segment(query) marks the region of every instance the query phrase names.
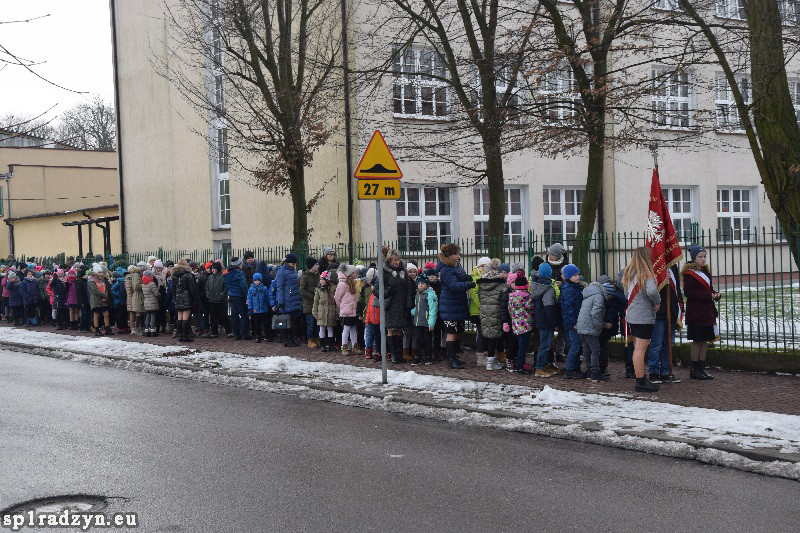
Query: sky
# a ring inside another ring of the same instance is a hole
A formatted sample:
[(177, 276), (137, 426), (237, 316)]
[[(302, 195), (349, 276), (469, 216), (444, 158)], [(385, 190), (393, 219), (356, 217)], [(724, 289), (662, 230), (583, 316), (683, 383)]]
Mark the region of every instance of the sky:
[[(45, 113), (48, 119), (57, 119), (58, 114), (83, 101), (99, 95), (113, 106), (113, 70), (109, 4), (108, 0), (0, 0), (0, 44), (16, 55), (41, 63), (31, 68), (46, 79), (65, 88), (56, 87), (18, 66), (0, 64), (0, 117), (9, 113), (33, 116)], [(44, 15), (48, 16), (27, 22), (5, 23), (9, 21), (31, 19)]]

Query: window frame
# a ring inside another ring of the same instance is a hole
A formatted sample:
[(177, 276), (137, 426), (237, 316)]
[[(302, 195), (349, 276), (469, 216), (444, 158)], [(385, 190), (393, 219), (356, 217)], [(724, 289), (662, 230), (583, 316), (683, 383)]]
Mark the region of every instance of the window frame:
[[(731, 133), (745, 133), (742, 121), (739, 115), (739, 111), (734, 100), (733, 91), (727, 79), (723, 73), (717, 73), (715, 77), (715, 127), (718, 132)], [(737, 77), (737, 83), (744, 99), (745, 106), (749, 106), (751, 102), (752, 86), (749, 76), (744, 75)], [(728, 119), (723, 118), (723, 109), (727, 110)], [(733, 121), (731, 119), (731, 113), (735, 117)]]
[[(392, 108), (394, 117), (410, 119), (444, 121), (452, 119), (452, 109), (450, 99), (449, 84), (446, 80), (448, 71), (442, 55), (433, 47), (418, 45), (395, 46), (392, 66)], [(407, 104), (414, 101), (414, 113), (409, 113), (406, 108)], [(426, 90), (430, 90), (430, 100), (423, 98), (423, 94)], [(423, 112), (430, 101), (430, 114)], [(431, 59), (429, 65), (424, 66), (426, 56)], [(413, 89), (413, 93), (410, 97), (406, 92)], [(439, 106), (443, 106), (444, 112), (439, 113)], [(398, 101), (400, 105), (398, 112)]]
[[(777, 0), (783, 26), (793, 27), (800, 25), (800, 0)], [(788, 9), (789, 7), (793, 7), (793, 9)]]
[[(524, 244), (527, 231), (526, 224), (526, 203), (525, 199), (526, 187), (510, 185), (504, 188), (506, 195), (504, 203), (505, 208), (504, 223), (504, 251), (519, 250)], [(477, 186), (472, 188), (473, 196), (473, 220), (475, 244), (476, 250), (484, 251), (488, 249), (487, 243), (489, 211), (484, 214), (484, 206), (488, 207), (488, 195), (489, 189), (485, 186)], [(519, 191), (519, 202), (511, 202), (512, 191)], [(519, 203), (519, 214), (510, 213), (513, 203)], [(512, 224), (519, 223), (520, 232), (516, 233), (512, 231)], [(518, 236), (518, 245), (514, 243), (514, 236)], [(475, 197), (476, 192), (480, 196), (480, 200)], [(475, 210), (476, 203), (479, 208), (477, 213)]]
[[(456, 233), (454, 212), (455, 196), (451, 187), (426, 184), (408, 184), (401, 186), (401, 198), (396, 201), (396, 219), (398, 235), (398, 249), (406, 253), (425, 252), (434, 252), (439, 250), (441, 244), (452, 241)], [(436, 198), (433, 202), (436, 208), (436, 215), (427, 215), (426, 204), (431, 203), (426, 198), (426, 190), (433, 190)], [(419, 226), (419, 247), (412, 246), (408, 229), (412, 224)], [(417, 202), (416, 214), (409, 215), (411, 202)], [(409, 189), (416, 190), (417, 200), (409, 200)], [(429, 236), (429, 224), (435, 224), (436, 236)], [(448, 214), (441, 214), (441, 207), (444, 202), (447, 206)], [(449, 233), (442, 230), (444, 224), (449, 224)], [(405, 232), (399, 231), (403, 224), (406, 228)], [(432, 239), (436, 240), (435, 244)]]
[[(676, 220), (680, 220), (681, 231), (675, 228), (679, 243), (684, 244), (689, 243), (692, 237), (692, 226), (698, 222), (695, 215), (696, 211), (697, 200), (696, 187), (691, 186), (671, 185), (662, 185), (662, 190), (670, 215), (674, 228)], [(676, 201), (674, 198), (674, 191), (680, 191), (681, 199)], [(675, 211), (675, 202), (681, 203), (681, 211)], [(689, 196), (688, 200), (683, 198), (683, 194), (688, 191)], [(684, 209), (687, 202), (689, 209), (688, 214)], [(688, 229), (685, 227), (688, 220)]]
[(651, 7), (656, 10), (670, 12), (683, 12), (684, 10), (680, 5), (679, 0), (654, 0)]
[[(568, 249), (572, 249), (572, 242), (577, 234), (585, 193), (585, 189), (577, 186), (554, 186), (542, 186), (543, 230), (543, 239), (547, 247), (556, 242), (560, 242)], [(548, 222), (561, 222), (561, 228), (559, 240), (548, 241), (548, 236), (554, 235), (552, 231), (548, 231)], [(559, 198), (558, 202), (560, 214), (554, 214), (550, 211), (553, 204), (552, 195), (553, 190), (559, 190)], [(573, 199), (571, 203), (574, 208), (574, 214), (567, 214), (567, 191), (573, 192)], [(574, 223), (574, 232), (570, 234), (567, 230), (570, 223)], [(547, 201), (545, 201), (545, 195), (547, 195)]]
[[(717, 188), (717, 199), (716, 203), (717, 217), (717, 243), (722, 244), (748, 244), (752, 243), (756, 233), (753, 229), (753, 222), (757, 220), (756, 204), (757, 190), (751, 187), (741, 186), (726, 186)], [(735, 202), (748, 202), (748, 211), (742, 211), (740, 206), (740, 211), (735, 211)], [(729, 234), (721, 227), (726, 219), (731, 220), (728, 226), (730, 230)], [(728, 211), (721, 211), (722, 202), (728, 203)], [(728, 193), (728, 200), (723, 200), (724, 193)], [(739, 200), (735, 199), (735, 193), (739, 193)], [(744, 199), (743, 191), (747, 193), (747, 200)], [(747, 224), (742, 223), (746, 218)], [(736, 223), (739, 219), (738, 230)], [(740, 238), (736, 238), (737, 231)], [(730, 234), (730, 239), (725, 236)]]
[(545, 73), (542, 78), (537, 92), (543, 99), (543, 117), (545, 124), (552, 126), (569, 127), (577, 126), (578, 111), (582, 105), (582, 95), (578, 89), (574, 70), (568, 65), (560, 65), (557, 69)]
[(734, 20), (747, 21), (746, 14), (742, 0), (715, 0), (715, 15), (720, 18)]
[[(651, 108), (652, 116), (651, 120), (657, 129), (676, 130), (690, 130), (696, 126), (696, 120), (693, 114), (697, 111), (696, 92), (694, 88), (694, 74), (691, 70), (681, 71), (662, 66), (652, 66), (651, 71), (653, 86), (653, 92), (651, 96)], [(680, 94), (684, 85), (686, 89), (686, 96)], [(685, 110), (677, 108), (683, 105), (687, 106)], [(675, 124), (673, 119), (678, 119), (680, 124)], [(660, 116), (664, 116), (664, 124), (660, 120)], [(677, 77), (686, 77), (685, 82)], [(659, 108), (659, 104), (663, 104), (663, 109)]]

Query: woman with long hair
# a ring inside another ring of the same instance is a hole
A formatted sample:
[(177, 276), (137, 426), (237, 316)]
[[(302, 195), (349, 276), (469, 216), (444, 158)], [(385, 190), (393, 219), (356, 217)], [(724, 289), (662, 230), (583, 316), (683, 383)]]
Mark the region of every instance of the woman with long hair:
[(645, 366), (645, 356), (652, 338), (656, 313), (660, 306), (660, 296), (653, 267), (652, 253), (648, 247), (640, 247), (634, 250), (631, 260), (623, 271), (622, 282), (628, 301), (626, 320), (631, 334), (634, 338), (634, 346), (633, 361), (636, 380), (635, 388), (636, 392), (655, 392), (659, 390), (659, 386), (648, 379)]

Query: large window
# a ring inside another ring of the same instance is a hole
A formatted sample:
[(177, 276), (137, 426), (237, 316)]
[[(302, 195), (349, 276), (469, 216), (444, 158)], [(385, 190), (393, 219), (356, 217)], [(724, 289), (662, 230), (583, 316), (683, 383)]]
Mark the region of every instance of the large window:
[(446, 78), (447, 72), (443, 57), (432, 48), (415, 46), (401, 48), (395, 52), (393, 72), (393, 95), (394, 115), (413, 118), (446, 118), (448, 114), (448, 95)]
[(800, 21), (800, 0), (778, 0), (778, 2), (783, 24), (787, 26), (796, 26)]
[(667, 187), (662, 189), (663, 194), (667, 204), (676, 234), (680, 242), (687, 243), (692, 241), (692, 224), (694, 223), (693, 208), (693, 189), (689, 187)]
[[(720, 130), (724, 131), (743, 132), (743, 126), (731, 87), (726, 77), (722, 74), (717, 74), (715, 82), (716, 127)], [(751, 91), (749, 77), (743, 76), (736, 80), (740, 92), (741, 92), (745, 105), (749, 105), (751, 100), (750, 95)]]
[(544, 235), (546, 247), (558, 241), (567, 246), (574, 238), (577, 233), (578, 224), (580, 219), (584, 190), (569, 188), (543, 188)]
[[(507, 90), (513, 75), (513, 70), (509, 67), (502, 67), (496, 70), (495, 79), (495, 90), (498, 107)], [(514, 84), (505, 109), (505, 117), (509, 120), (519, 120), (520, 116), (519, 110), (520, 102), (520, 98), (518, 88)], [(473, 75), (473, 80), (471, 88), (472, 92), (471, 98), (472, 102), (478, 109), (482, 109), (482, 86), (477, 69), (475, 67)]]
[[(504, 249), (515, 249), (522, 247), (523, 237), (523, 230), (522, 189), (518, 188), (505, 188)], [(476, 243), (476, 248), (483, 250), (487, 249), (488, 241), (489, 195), (489, 189), (481, 187), (473, 189), (474, 211), (474, 223)]]
[(217, 134), (217, 167), (218, 173), (217, 177), (218, 185), (218, 196), (217, 201), (220, 226), (226, 226), (230, 225), (230, 193), (229, 188), (228, 155), (227, 128), (221, 127), (216, 130)]
[(673, 71), (662, 68), (652, 68), (653, 87), (652, 106), (653, 121), (657, 126), (671, 128), (686, 128), (693, 125), (692, 109), (693, 107), (691, 85), (691, 77), (689, 72)]
[(789, 85), (794, 109), (797, 120), (800, 125), (800, 80), (789, 80)]
[(214, 105), (213, 115), (210, 119), (211, 125), (211, 144), (215, 147), (216, 159), (216, 187), (212, 187), (212, 195), (216, 194), (216, 201), (212, 204), (216, 206), (215, 226), (224, 227), (230, 226), (229, 154), (226, 123), (224, 118), (225, 108), (224, 78), (222, 69), (224, 60), (222, 35), (220, 29), (220, 23), (219, 0), (211, 0), (211, 34), (212, 48), (210, 90)]
[(679, 0), (655, 0), (652, 5), (655, 9), (670, 11), (682, 11), (682, 7), (680, 5)]
[(746, 15), (744, 5), (744, 0), (716, 0), (716, 15), (720, 17), (732, 19), (746, 20)]
[(751, 238), (751, 228), (754, 217), (751, 198), (753, 192), (748, 188), (719, 188), (717, 194), (718, 239), (720, 242), (733, 243), (749, 242)]
[(545, 119), (547, 123), (558, 125), (570, 125), (575, 123), (582, 101), (573, 70), (568, 66), (546, 73), (539, 90), (543, 97)]
[(437, 251), (443, 243), (450, 242), (453, 236), (453, 222), (450, 193), (449, 188), (428, 186), (409, 186), (401, 188), (400, 199), (396, 202), (397, 214), (398, 245), (400, 249), (407, 252), (422, 251)]

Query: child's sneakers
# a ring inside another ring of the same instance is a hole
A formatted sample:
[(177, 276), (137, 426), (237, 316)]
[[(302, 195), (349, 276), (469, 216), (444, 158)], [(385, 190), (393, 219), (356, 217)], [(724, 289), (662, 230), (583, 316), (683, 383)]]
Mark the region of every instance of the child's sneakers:
[(526, 363), (525, 363), (520, 366), (521, 365), (515, 365), (515, 367), (514, 371), (519, 374), (532, 374), (535, 372), (534, 371), (530, 365)]
[(497, 361), (497, 357), (487, 357), (485, 367), (487, 371), (492, 371), (501, 369), (504, 367)]
[(413, 357), (413, 358), (410, 364), (412, 366), (419, 366), (423, 364), (423, 360), (422, 355), (418, 354)]
[(589, 376), (590, 382), (605, 382), (610, 381), (610, 377), (601, 371), (597, 370), (598, 371), (591, 371)]
[(364, 355), (364, 351), (362, 351), (358, 345), (356, 345), (352, 347), (351, 354), (354, 355)]
[(552, 377), (553, 374), (549, 372), (545, 369), (536, 369), (534, 375), (534, 377), (541, 378), (547, 378)]

